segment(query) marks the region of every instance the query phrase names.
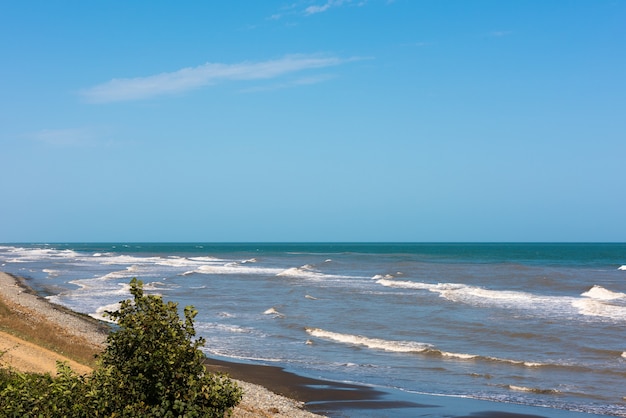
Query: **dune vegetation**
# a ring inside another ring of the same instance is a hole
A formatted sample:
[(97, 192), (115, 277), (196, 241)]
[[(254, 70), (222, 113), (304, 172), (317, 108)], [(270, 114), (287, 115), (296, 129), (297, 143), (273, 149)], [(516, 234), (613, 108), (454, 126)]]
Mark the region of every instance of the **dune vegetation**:
[[(124, 300), (117, 311), (107, 313), (118, 324), (108, 335), (106, 347), (96, 358), (92, 374), (79, 375), (63, 363), (58, 363), (56, 375), (19, 372), (9, 368), (0, 369), (0, 416), (29, 417), (224, 417), (241, 401), (242, 391), (234, 382), (224, 375), (207, 372), (203, 362), (204, 356), (200, 350), (205, 340), (196, 337), (193, 321), (197, 313), (191, 306), (184, 309), (184, 318), (180, 318), (177, 303), (163, 301), (160, 296), (144, 295), (142, 282), (134, 279), (130, 283), (132, 299)], [(54, 336), (50, 329), (41, 330), (35, 325), (23, 326), (22, 318), (9, 318), (6, 305), (0, 305), (1, 326), (41, 343), (69, 352), (72, 345)], [(77, 359), (94, 355), (90, 352), (75, 352), (70, 355)]]

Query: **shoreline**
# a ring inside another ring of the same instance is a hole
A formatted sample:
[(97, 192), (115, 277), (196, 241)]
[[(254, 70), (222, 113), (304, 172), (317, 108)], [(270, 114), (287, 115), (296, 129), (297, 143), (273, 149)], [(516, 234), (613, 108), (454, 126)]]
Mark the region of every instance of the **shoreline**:
[[(28, 321), (34, 317), (37, 322), (46, 322), (48, 326), (71, 337), (78, 338), (73, 342), (102, 350), (106, 342), (106, 337), (110, 329), (109, 325), (84, 314), (78, 313), (60, 305), (55, 304), (40, 296), (30, 287), (24, 278), (0, 271), (0, 305), (7, 308), (9, 316), (18, 316), (20, 320)], [(244, 391), (242, 402), (233, 410), (232, 418), (265, 418), (269, 417), (286, 418), (313, 418), (321, 416), (304, 409), (304, 403), (272, 392), (263, 384), (257, 384), (230, 376)], [(0, 367), (14, 367), (19, 371), (54, 374), (56, 360), (65, 361), (69, 360), (69, 364), (78, 374), (85, 374), (91, 371), (90, 367), (71, 360), (62, 354), (15, 335), (20, 333), (5, 329), (0, 331), (0, 347), (6, 346), (7, 361), (0, 362)], [(245, 378), (246, 374), (241, 375)]]
[[(252, 364), (219, 359), (206, 356), (205, 365), (209, 371), (226, 373), (244, 389), (244, 398), (233, 414), (234, 418), (280, 417), (311, 418), (322, 416), (339, 417), (394, 417), (417, 416), (468, 418), (539, 418), (592, 417), (597, 415), (538, 407), (503, 403), (458, 397), (408, 393), (388, 388), (377, 388), (361, 384), (345, 383), (300, 375), (276, 366)], [(26, 279), (7, 273), (0, 272), (0, 300), (10, 301), (38, 313), (84, 343), (104, 348), (109, 326), (89, 316), (52, 303), (39, 295), (28, 286)]]

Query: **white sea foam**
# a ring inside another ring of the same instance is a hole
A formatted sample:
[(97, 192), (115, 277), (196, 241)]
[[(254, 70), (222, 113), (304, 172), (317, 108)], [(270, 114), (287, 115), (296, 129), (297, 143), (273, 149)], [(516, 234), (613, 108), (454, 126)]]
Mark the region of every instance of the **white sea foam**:
[(243, 265), (232, 263), (223, 264), (201, 265), (195, 271), (196, 273), (203, 274), (226, 275), (230, 274), (253, 275), (259, 274), (274, 275), (282, 271), (282, 269), (274, 268), (253, 267), (251, 266)]
[(36, 261), (47, 260), (62, 259), (66, 260), (79, 258), (80, 254), (72, 250), (58, 250), (50, 248), (34, 248), (10, 247), (8, 252), (16, 257), (9, 261), (23, 263)]
[(406, 341), (391, 341), (382, 339), (370, 338), (363, 336), (337, 333), (323, 330), (318, 328), (306, 328), (306, 332), (315, 337), (327, 339), (337, 342), (346, 344), (362, 346), (374, 349), (396, 352), (413, 353), (417, 353), (432, 349), (433, 345), (418, 342)]
[(113, 256), (100, 257), (103, 259), (100, 264), (107, 265), (116, 265), (149, 264), (153, 264), (157, 263), (162, 259), (158, 257), (141, 257), (126, 255), (117, 255)]
[(290, 268), (280, 272), (275, 276), (282, 277), (288, 277), (306, 279), (319, 280), (331, 278), (336, 277), (334, 276), (326, 275), (317, 271), (313, 270), (312, 266), (308, 265), (302, 265), (304, 266)]
[(313, 274), (305, 269), (301, 268), (300, 268), (295, 267), (284, 270), (276, 275), (276, 276), (285, 277), (285, 276), (290, 277), (301, 277), (314, 275), (314, 272)]
[(390, 281), (394, 279), (395, 278), (394, 276), (390, 274), (382, 275), (379, 274), (372, 277), (372, 280), (379, 280)]
[(129, 271), (129, 269), (119, 271), (115, 271), (108, 273), (105, 275), (100, 277), (99, 279), (102, 280), (116, 280), (123, 279), (132, 278), (138, 270), (136, 269), (132, 269), (132, 267)]
[(572, 304), (582, 315), (600, 317), (623, 321), (626, 320), (626, 297), (625, 293), (611, 291), (601, 286), (595, 285), (588, 291), (581, 294), (582, 298), (574, 301)]
[(180, 287), (178, 286), (166, 285), (165, 283), (161, 282), (149, 282), (151, 283), (146, 283), (142, 286), (144, 290), (153, 291), (163, 291), (172, 289), (174, 287)]
[(623, 265), (619, 267), (618, 270), (621, 270), (626, 271), (626, 265)]
[(523, 386), (513, 385), (508, 385), (507, 387), (511, 390), (515, 391), (526, 392), (530, 392), (540, 394), (555, 394), (560, 393), (560, 391), (555, 389), (548, 389), (532, 388)]
[[(570, 315), (576, 312), (581, 315), (588, 316), (609, 318), (617, 320), (626, 320), (626, 294), (611, 291), (600, 286), (593, 286), (589, 291), (582, 293), (580, 298), (565, 296), (543, 296), (525, 292), (502, 290), (495, 290), (455, 283), (439, 283), (435, 284), (419, 282), (395, 280), (382, 278), (375, 282), (387, 287), (420, 290), (425, 290), (436, 293), (447, 300), (479, 306), (497, 306), (508, 309), (513, 308), (523, 310), (532, 310), (543, 315)], [(621, 304), (615, 304), (618, 300)]]
[(375, 282), (386, 287), (420, 290), (426, 290), (437, 294), (441, 297), (453, 302), (458, 302), (476, 306), (496, 306), (507, 309), (511, 308), (554, 313), (561, 310), (570, 308), (573, 297), (552, 297), (537, 295), (525, 292), (505, 290), (496, 290), (456, 283), (430, 283), (396, 280), (382, 278)]
[(626, 321), (626, 307), (614, 305), (601, 300), (583, 298), (573, 302), (571, 305), (578, 309), (579, 313), (586, 316), (590, 316), (607, 318), (622, 321)]
[(217, 323), (203, 323), (196, 326), (198, 329), (202, 329), (221, 332), (225, 333), (242, 334), (251, 334), (257, 331), (252, 328), (244, 327), (236, 325), (225, 324)]
[(95, 312), (88, 315), (96, 319), (112, 323), (116, 322), (109, 317), (105, 312), (113, 312), (118, 311), (120, 307), (120, 302), (114, 303), (98, 307)]
[(590, 290), (581, 294), (583, 296), (595, 299), (602, 300), (613, 300), (617, 299), (626, 298), (626, 293), (614, 292), (609, 290), (601, 286), (594, 285)]
[[(195, 328), (198, 330), (210, 331), (208, 332), (213, 333), (219, 332), (223, 334), (254, 334), (259, 337), (266, 336), (255, 328), (238, 325), (221, 323), (219, 322), (197, 322)], [(219, 315), (225, 318), (230, 318), (234, 316), (227, 314), (225, 315)], [(226, 312), (221, 312), (223, 314)]]
[(443, 358), (466, 361), (469, 360), (475, 360), (505, 363), (516, 366), (531, 367), (537, 367), (546, 366), (546, 363), (505, 359), (496, 357), (479, 355), (466, 353), (457, 353), (440, 350), (432, 344), (420, 342), (377, 339), (359, 335), (345, 334), (337, 333), (316, 328), (306, 328), (306, 332), (312, 336), (325, 339), (344, 344), (358, 346), (363, 346), (371, 349), (402, 353), (412, 353), (439, 356)]
[(204, 263), (207, 262), (219, 262), (224, 260), (215, 257), (207, 256), (202, 256), (198, 257), (193, 257), (187, 258), (192, 261)]
[(263, 312), (264, 315), (274, 315), (275, 318), (284, 318), (285, 316), (285, 315), (276, 310), (274, 307), (272, 307)]
[(100, 277), (102, 278), (86, 279), (82, 279), (69, 281), (69, 283), (80, 287), (80, 290), (72, 291), (70, 295), (73, 297), (79, 297), (100, 298), (110, 296), (118, 297), (120, 296), (127, 297), (130, 293), (130, 286), (127, 282), (122, 283), (112, 282), (103, 279), (107, 276)]
[(464, 353), (459, 353), (445, 352), (441, 351), (440, 354), (444, 357), (459, 359), (464, 360), (470, 360), (479, 358), (479, 356), (477, 355), (468, 354)]
[(160, 259), (154, 263), (157, 265), (175, 267), (181, 267), (194, 266), (198, 264), (198, 262), (192, 261), (188, 259), (181, 257), (169, 257), (164, 259)]

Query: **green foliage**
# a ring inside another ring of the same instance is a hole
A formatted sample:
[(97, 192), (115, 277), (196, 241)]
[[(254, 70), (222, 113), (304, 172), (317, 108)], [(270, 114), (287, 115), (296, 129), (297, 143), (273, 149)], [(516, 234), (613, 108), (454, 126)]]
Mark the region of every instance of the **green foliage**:
[(90, 414), (85, 410), (83, 400), (88, 386), (83, 376), (76, 375), (66, 364), (57, 363), (57, 376), (53, 378), (50, 374), (20, 373), (12, 370), (0, 369), (0, 417), (86, 417)]
[(120, 327), (109, 335), (107, 347), (99, 360), (99, 367), (88, 377), (78, 376), (65, 365), (58, 364), (58, 376), (17, 373), (9, 370), (0, 370), (0, 417), (223, 417), (241, 400), (242, 392), (233, 382), (224, 375), (207, 373), (203, 363), (203, 354), (199, 349), (204, 343), (203, 338), (195, 338), (193, 322), (197, 312), (190, 307), (184, 308), (184, 321), (179, 318), (177, 304), (170, 302), (164, 303), (160, 296), (144, 295), (142, 283), (134, 278), (130, 284), (133, 300), (122, 301), (119, 311), (108, 313)]

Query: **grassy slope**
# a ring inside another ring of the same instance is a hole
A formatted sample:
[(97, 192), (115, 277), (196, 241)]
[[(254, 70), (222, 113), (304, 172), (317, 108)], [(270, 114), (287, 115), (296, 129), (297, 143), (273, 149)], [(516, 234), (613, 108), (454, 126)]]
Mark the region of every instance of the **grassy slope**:
[(100, 351), (84, 339), (70, 334), (62, 328), (48, 320), (40, 314), (34, 311), (7, 301), (0, 298), (0, 330), (58, 353), (77, 362), (91, 367), (95, 366), (95, 357)]

